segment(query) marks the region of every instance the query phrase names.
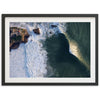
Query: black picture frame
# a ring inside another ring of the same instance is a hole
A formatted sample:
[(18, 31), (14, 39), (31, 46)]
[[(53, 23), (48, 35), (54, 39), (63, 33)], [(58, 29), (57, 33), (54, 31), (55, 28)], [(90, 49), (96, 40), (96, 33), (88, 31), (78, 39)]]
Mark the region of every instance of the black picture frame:
[[(53, 85), (58, 86), (58, 85), (60, 86), (64, 86), (68, 85), (68, 86), (70, 85), (71, 86), (75, 85), (73, 86), (78, 86), (82, 85), (81, 86), (85, 85), (89, 86), (89, 85), (93, 86), (97, 86), (98, 84), (98, 14), (2, 14), (2, 85), (5, 86), (9, 86), (7, 85), (13, 86), (18, 85), (25, 86), (23, 85), (30, 86), (32, 85), (37, 86), (35, 85), (49, 86)], [(6, 17), (70, 17), (68, 18), (75, 17), (94, 17), (95, 19), (95, 38), (96, 36), (95, 41), (95, 62), (96, 60), (95, 65), (95, 82), (93, 83), (87, 82), (89, 83), (75, 83), (77, 82), (73, 83), (48, 83), (50, 82), (46, 83), (6, 83), (5, 80), (5, 56), (6, 58), (5, 51), (5, 34), (6, 36), (5, 31), (5, 23), (6, 25), (5, 20)]]

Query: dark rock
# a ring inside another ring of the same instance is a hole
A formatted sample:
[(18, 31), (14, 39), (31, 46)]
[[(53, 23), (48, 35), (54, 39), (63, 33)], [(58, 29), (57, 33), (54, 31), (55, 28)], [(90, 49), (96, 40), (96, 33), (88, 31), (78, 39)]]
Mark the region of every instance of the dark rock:
[(19, 28), (15, 27), (10, 27), (10, 30), (12, 31), (9, 31), (13, 33), (10, 34), (10, 52), (11, 50), (12, 49), (17, 49), (19, 47), (20, 43), (26, 43), (28, 40), (29, 35), (26, 29)]
[(17, 49), (19, 47), (20, 43), (21, 42), (15, 42), (15, 44), (14, 42), (10, 48), (10, 50), (13, 49)]
[(16, 34), (14, 34), (11, 36), (12, 38), (16, 37)]
[(51, 25), (52, 28), (57, 27), (57, 25)]
[(24, 36), (24, 42), (25, 44), (28, 40), (29, 35), (25, 35), (27, 36)]
[(52, 32), (49, 33), (52, 34)]
[(40, 33), (40, 31), (38, 27), (37, 29), (33, 29), (34, 33), (36, 33), (38, 36)]

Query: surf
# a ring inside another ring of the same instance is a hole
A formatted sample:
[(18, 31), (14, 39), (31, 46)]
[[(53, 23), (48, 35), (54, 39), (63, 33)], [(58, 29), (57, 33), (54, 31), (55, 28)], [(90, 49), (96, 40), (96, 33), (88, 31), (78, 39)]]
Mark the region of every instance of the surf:
[[(46, 38), (48, 38), (52, 37), (52, 35), (60, 33), (62, 33), (62, 29), (64, 25), (60, 23), (54, 22), (56, 23), (48, 23), (44, 22), (40, 23), (34, 23), (36, 22), (32, 23), (12, 23), (11, 26), (24, 28), (27, 29), (28, 32), (30, 36), (29, 35), (28, 41), (27, 43), (22, 45), (20, 43), (22, 50), (23, 48), (23, 52), (21, 53), (17, 53), (19, 51), (16, 49), (11, 51), (11, 55), (13, 56), (16, 51), (16, 54), (18, 55), (18, 60), (16, 57), (16, 60), (14, 64), (12, 61), (13, 58), (10, 59), (11, 64), (10, 65), (11, 68), (13, 64), (14, 68), (18, 65), (16, 61), (19, 60), (20, 60), (20, 57), (22, 57), (23, 61), (21, 60), (22, 62), (19, 63), (23, 63), (24, 67), (22, 68), (24, 71), (23, 75), (21, 76), (24, 77), (47, 77), (48, 75), (47, 76), (48, 72), (48, 69), (52, 70), (51, 69), (51, 68), (47, 63), (48, 58), (47, 55), (48, 54), (44, 47), (44, 45)], [(33, 30), (34, 29), (36, 29), (39, 28), (40, 34), (37, 35)], [(13, 78), (13, 76), (15, 77), (16, 76), (17, 78), (16, 70), (15, 73), (12, 74), (16, 74), (14, 75), (12, 75)], [(20, 73), (23, 71), (21, 70), (20, 69), (18, 73)], [(18, 64), (21, 66), (23, 65)], [(20, 50), (19, 52), (21, 52)], [(12, 73), (12, 71), (10, 72)], [(51, 73), (53, 73), (52, 71)]]

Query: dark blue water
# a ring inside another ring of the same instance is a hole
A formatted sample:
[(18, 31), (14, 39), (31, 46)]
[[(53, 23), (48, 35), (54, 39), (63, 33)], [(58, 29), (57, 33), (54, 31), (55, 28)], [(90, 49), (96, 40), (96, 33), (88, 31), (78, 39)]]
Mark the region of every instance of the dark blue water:
[(87, 69), (85, 65), (84, 65), (73, 55), (69, 52), (69, 45), (68, 41), (64, 35), (65, 34), (57, 34), (59, 35), (54, 35), (50, 38), (47, 38), (45, 42), (45, 46), (46, 50), (48, 53), (48, 66), (49, 64), (52, 68), (54, 72), (54, 74), (50, 77), (90, 77), (90, 73)]

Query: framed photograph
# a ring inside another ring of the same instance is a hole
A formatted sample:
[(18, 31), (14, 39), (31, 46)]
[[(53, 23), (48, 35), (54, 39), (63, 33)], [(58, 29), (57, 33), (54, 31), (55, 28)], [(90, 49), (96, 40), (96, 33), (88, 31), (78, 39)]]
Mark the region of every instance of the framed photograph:
[(98, 14), (2, 14), (2, 85), (98, 85)]

